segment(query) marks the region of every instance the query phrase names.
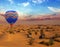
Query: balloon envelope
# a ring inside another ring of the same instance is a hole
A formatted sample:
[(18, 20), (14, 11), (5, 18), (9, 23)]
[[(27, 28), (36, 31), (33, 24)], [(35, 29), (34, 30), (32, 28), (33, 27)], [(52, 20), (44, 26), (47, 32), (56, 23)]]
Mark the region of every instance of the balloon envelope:
[(18, 17), (18, 15), (16, 11), (8, 11), (5, 13), (5, 17), (6, 21), (10, 24), (13, 24), (17, 21)]

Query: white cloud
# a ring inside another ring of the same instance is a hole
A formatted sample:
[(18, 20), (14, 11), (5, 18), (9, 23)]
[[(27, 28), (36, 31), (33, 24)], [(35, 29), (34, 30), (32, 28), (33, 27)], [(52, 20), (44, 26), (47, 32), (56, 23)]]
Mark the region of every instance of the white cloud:
[(37, 1), (35, 0), (31, 1), (34, 3), (37, 3)]
[(48, 0), (32, 0), (33, 3), (42, 3)]
[(21, 4), (25, 7), (29, 5), (31, 3), (27, 2), (25, 4), (25, 2)]
[(53, 12), (60, 12), (60, 9), (52, 7), (49, 7), (47, 8)]
[(13, 0), (8, 0), (12, 5), (14, 3)]

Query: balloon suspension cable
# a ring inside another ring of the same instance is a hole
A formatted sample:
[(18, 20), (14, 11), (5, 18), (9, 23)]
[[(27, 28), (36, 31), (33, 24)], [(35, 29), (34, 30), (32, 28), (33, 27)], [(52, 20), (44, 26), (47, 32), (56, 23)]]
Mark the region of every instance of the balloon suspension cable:
[(10, 24), (10, 28), (14, 27), (13, 26), (13, 24)]
[(13, 25), (14, 24), (10, 24), (10, 33), (12, 31)]

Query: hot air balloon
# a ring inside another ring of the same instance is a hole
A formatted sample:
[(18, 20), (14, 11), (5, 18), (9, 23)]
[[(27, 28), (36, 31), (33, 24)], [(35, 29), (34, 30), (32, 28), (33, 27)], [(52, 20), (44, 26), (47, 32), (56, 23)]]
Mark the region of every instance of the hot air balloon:
[(18, 17), (18, 15), (16, 11), (10, 10), (11, 11), (7, 11), (4, 16), (7, 22), (9, 23), (11, 28), (12, 28), (13, 24), (17, 21)]

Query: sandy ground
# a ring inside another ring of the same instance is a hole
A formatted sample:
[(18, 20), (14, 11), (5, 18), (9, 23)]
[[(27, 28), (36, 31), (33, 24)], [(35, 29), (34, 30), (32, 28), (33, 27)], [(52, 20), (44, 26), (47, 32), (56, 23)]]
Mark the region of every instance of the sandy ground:
[[(54, 44), (49, 46), (48, 46), (44, 44), (39, 44), (39, 42), (44, 41), (45, 42), (49, 42), (49, 37), (50, 38), (57, 35), (56, 34), (58, 35), (56, 36), (60, 36), (60, 26), (58, 25), (37, 25), (39, 24), (35, 25), (27, 25), (23, 24), (21, 25), (16, 25), (11, 29), (12, 31), (11, 33), (10, 30), (8, 29), (10, 29), (8, 25), (0, 25), (0, 47), (60, 47), (60, 42), (56, 41), (53, 41)], [(43, 39), (39, 39), (39, 37), (41, 34), (40, 35), (41, 31), (42, 29), (44, 34), (45, 34), (45, 38)], [(29, 31), (32, 35), (31, 34), (29, 39), (27, 36), (27, 33), (29, 36)], [(56, 38), (55, 39), (60, 41), (60, 37)], [(32, 42), (31, 46), (30, 44), (29, 46), (30, 42)], [(44, 39), (47, 38), (48, 38), (48, 39)]]

